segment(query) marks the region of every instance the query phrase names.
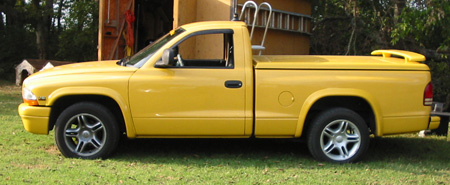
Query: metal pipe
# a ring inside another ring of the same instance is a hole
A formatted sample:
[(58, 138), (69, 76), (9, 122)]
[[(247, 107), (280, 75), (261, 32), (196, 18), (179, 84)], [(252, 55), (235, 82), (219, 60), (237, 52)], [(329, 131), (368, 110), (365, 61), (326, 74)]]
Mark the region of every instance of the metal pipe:
[(256, 23), (258, 11), (259, 9), (257, 5), (254, 1), (248, 1), (246, 2), (245, 2), (241, 10), (241, 15), (239, 16), (239, 20), (241, 20), (247, 6), (252, 5), (254, 7), (255, 7), (254, 19), (253, 20), (252, 27), (250, 35), (250, 39), (252, 39), (255, 25)]
[[(266, 2), (264, 2), (260, 4), (258, 9), (262, 6), (264, 5), (268, 7), (269, 11), (269, 15), (266, 21), (266, 24), (264, 33), (263, 38), (261, 44), (262, 47), (264, 47), (264, 44), (267, 32), (269, 25), (269, 23), (271, 19), (272, 12), (272, 8), (270, 4)], [(262, 54), (262, 50), (260, 50), (259, 53), (260, 56)]]

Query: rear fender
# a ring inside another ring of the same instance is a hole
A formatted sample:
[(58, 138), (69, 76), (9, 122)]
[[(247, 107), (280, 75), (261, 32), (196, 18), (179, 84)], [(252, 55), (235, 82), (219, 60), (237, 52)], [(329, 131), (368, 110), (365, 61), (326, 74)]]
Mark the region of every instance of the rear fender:
[(382, 113), (378, 104), (375, 98), (369, 93), (365, 91), (359, 89), (347, 88), (327, 88), (329, 89), (324, 89), (317, 91), (309, 96), (304, 102), (300, 111), (297, 126), (295, 133), (295, 137), (301, 137), (303, 133), (303, 129), (305, 125), (306, 118), (311, 108), (315, 103), (321, 99), (326, 97), (339, 96), (358, 97), (363, 99), (367, 101), (371, 107), (373, 111), (375, 117), (376, 133), (377, 136), (381, 136), (383, 132), (382, 123)]

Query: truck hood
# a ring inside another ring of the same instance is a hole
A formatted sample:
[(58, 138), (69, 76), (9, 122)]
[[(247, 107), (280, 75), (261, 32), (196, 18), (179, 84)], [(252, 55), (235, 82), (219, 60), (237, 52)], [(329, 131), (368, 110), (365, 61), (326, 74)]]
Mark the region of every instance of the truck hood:
[(128, 87), (128, 81), (130, 77), (138, 68), (120, 66), (115, 63), (118, 61), (99, 61), (97, 62), (87, 62), (65, 65), (52, 68), (38, 72), (25, 79), (23, 87), (31, 91), (37, 97), (43, 97), (38, 101), (40, 105), (51, 106), (57, 99), (63, 96), (82, 94), (84, 95), (91, 94), (113, 97), (127, 97)]
[(137, 69), (133, 67), (127, 67), (121, 66), (116, 64), (117, 61), (98, 61), (96, 62), (86, 62), (64, 65), (51, 68), (38, 72), (32, 75), (25, 79), (23, 85), (31, 89), (44, 86), (56, 88), (67, 86), (98, 86), (99, 84), (112, 83), (127, 83), (129, 78)]
[(102, 61), (84, 62), (65, 65), (55, 67), (51, 68), (38, 72), (34, 74), (29, 77), (30, 79), (37, 78), (47, 77), (51, 76), (72, 75), (82, 74), (97, 73), (106, 73), (129, 72), (133, 72), (137, 70), (137, 68), (120, 66), (116, 64), (117, 60), (112, 61)]
[(264, 55), (260, 56), (253, 56), (255, 69), (300, 69), (323, 70), (391, 70), (398, 71), (429, 71), (429, 67), (427, 65), (417, 62), (405, 62), (404, 59), (391, 57), (387, 58), (379, 56), (334, 56), (308, 55), (304, 56), (294, 55)]

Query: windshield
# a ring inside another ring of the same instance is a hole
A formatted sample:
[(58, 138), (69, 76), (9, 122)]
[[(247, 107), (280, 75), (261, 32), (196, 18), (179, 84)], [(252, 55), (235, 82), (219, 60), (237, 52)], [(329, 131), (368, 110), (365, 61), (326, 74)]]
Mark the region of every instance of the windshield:
[(133, 56), (130, 59), (127, 63), (127, 66), (131, 66), (139, 68), (143, 66), (148, 59), (161, 47), (174, 38), (178, 35), (185, 31), (183, 28), (179, 28), (175, 30), (173, 30), (161, 38), (141, 50)]

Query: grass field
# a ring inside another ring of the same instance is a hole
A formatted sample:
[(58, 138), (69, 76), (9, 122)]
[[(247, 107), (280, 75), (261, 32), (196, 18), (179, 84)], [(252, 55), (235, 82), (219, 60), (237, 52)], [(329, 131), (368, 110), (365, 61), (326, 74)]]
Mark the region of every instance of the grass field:
[(0, 184), (160, 184), (184, 184), (188, 183), (201, 184), (450, 184), (450, 142), (446, 142), (446, 137), (429, 136), (425, 138), (419, 138), (414, 134), (372, 139), (371, 146), (365, 159), (361, 163), (343, 165), (317, 162), (310, 155), (305, 144), (288, 140), (198, 139), (146, 139), (122, 141), (115, 154), (111, 158), (104, 160), (86, 160), (63, 158), (55, 146), (53, 132), (49, 135), (36, 135), (26, 132), (17, 113), (17, 106), (21, 103), (20, 88), (0, 80)]

